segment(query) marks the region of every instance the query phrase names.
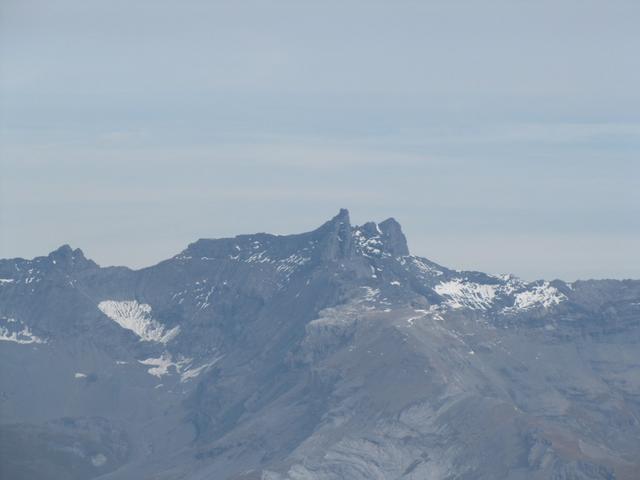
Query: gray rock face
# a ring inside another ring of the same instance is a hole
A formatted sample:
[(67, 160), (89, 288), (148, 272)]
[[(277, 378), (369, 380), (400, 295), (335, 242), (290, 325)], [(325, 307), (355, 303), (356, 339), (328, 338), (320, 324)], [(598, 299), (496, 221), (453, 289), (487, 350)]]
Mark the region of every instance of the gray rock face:
[(352, 227), (346, 209), (315, 231), (280, 237), (263, 233), (216, 240), (200, 239), (172, 258), (140, 271), (121, 267), (102, 268), (66, 245), (45, 257), (0, 260), (0, 477), (16, 479), (263, 479), (274, 480), (395, 479), (637, 479), (640, 466), (640, 281), (523, 282), (515, 277), (454, 271), (410, 254), (402, 230), (394, 219)]

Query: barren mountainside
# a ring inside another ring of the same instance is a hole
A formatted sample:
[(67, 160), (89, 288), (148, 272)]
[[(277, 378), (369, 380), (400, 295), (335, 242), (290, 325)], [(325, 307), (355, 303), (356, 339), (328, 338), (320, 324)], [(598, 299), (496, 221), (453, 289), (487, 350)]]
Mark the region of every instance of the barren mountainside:
[(400, 226), (394, 219), (352, 227), (346, 209), (339, 214), (312, 232), (283, 236), (262, 233), (231, 238), (198, 240), (174, 257), (148, 268), (101, 267), (67, 245), (41, 258), (0, 260), (0, 477), (15, 480), (62, 479), (250, 480), (492, 479), (637, 480), (640, 469), (640, 280), (539, 281), (528, 283), (512, 276), (452, 270), (410, 253)]

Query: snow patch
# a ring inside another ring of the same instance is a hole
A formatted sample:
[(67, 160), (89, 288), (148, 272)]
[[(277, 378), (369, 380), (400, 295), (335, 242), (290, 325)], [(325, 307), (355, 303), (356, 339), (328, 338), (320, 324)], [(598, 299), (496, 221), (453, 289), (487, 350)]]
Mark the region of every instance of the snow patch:
[[(241, 261), (246, 263), (261, 264), (266, 264), (274, 266), (278, 272), (283, 274), (287, 280), (301, 267), (310, 262), (311, 258), (298, 253), (294, 253), (285, 258), (273, 258), (266, 249), (261, 251), (253, 252), (242, 252), (240, 248), (236, 245), (237, 254), (228, 256), (229, 260)], [(261, 248), (261, 244), (257, 241), (253, 243), (253, 250)], [(306, 247), (302, 250), (308, 250)]]
[(198, 376), (203, 372), (207, 370), (218, 362), (222, 357), (221, 355), (210, 362), (195, 368), (190, 368), (181, 373), (181, 382), (184, 382)]
[(384, 244), (381, 238), (382, 233), (376, 223), (376, 228), (377, 234), (370, 237), (367, 237), (363, 231), (358, 228), (354, 231), (353, 236), (356, 246), (365, 257), (387, 257), (391, 255), (384, 251)]
[(495, 285), (480, 284), (473, 282), (466, 282), (459, 279), (446, 282), (442, 282), (434, 287), (435, 292), (446, 298), (446, 303), (452, 308), (456, 309), (465, 308), (485, 310), (490, 308), (496, 295), (496, 289)]
[(171, 373), (170, 370), (173, 367), (176, 373), (181, 375), (180, 381), (184, 382), (198, 376), (203, 372), (217, 363), (223, 356), (216, 357), (211, 361), (198, 367), (191, 367), (193, 360), (192, 358), (181, 357), (175, 362), (171, 354), (164, 352), (159, 358), (150, 358), (138, 362), (142, 364), (153, 368), (148, 369), (148, 373), (159, 378)]
[(417, 316), (413, 316), (409, 318), (407, 318), (407, 322), (410, 326), (414, 326), (414, 322), (417, 320), (422, 319), (428, 316), (435, 320), (442, 321), (444, 320), (440, 313), (441, 311), (439, 305), (431, 305), (428, 310), (424, 309), (414, 309), (414, 312), (418, 314)]
[(440, 276), (444, 273), (439, 270), (426, 261), (418, 257), (409, 256), (407, 257), (402, 257), (401, 262), (403, 265), (406, 263), (406, 259), (417, 269), (418, 275), (424, 279), (426, 277)]
[(98, 454), (91, 457), (92, 466), (99, 467), (106, 463), (107, 459), (103, 454)]
[(567, 299), (568, 298), (556, 288), (552, 286), (546, 281), (542, 285), (538, 285), (528, 290), (516, 294), (513, 307), (509, 307), (505, 309), (506, 311), (521, 310), (528, 310), (534, 308), (548, 308), (558, 304)]
[(366, 286), (360, 287), (365, 290), (363, 300), (369, 302), (376, 301), (380, 293), (379, 289)]
[(151, 307), (147, 304), (141, 304), (134, 300), (122, 301), (107, 300), (99, 303), (98, 308), (108, 317), (122, 327), (133, 332), (143, 341), (159, 342), (165, 344), (177, 336), (180, 330), (179, 326), (169, 330), (165, 330), (165, 327), (151, 317)]
[(169, 368), (174, 367), (179, 373), (180, 367), (186, 362), (188, 362), (192, 359), (185, 359), (181, 361), (174, 362), (171, 355), (165, 352), (159, 358), (148, 358), (148, 359), (139, 361), (142, 365), (151, 366), (152, 368), (148, 369), (148, 373), (159, 378), (165, 375), (169, 374)]
[(0, 326), (0, 341), (7, 341), (19, 344), (42, 344), (47, 342), (45, 340), (33, 334), (30, 330), (28, 326), (24, 326), (21, 331), (10, 331), (9, 329)]
[(497, 278), (503, 282), (502, 284), (498, 286), (499, 294), (507, 295), (507, 296), (511, 295), (515, 292), (526, 288), (526, 284), (521, 280), (517, 277), (511, 274), (502, 274), (504, 275), (494, 276), (494, 278)]
[(300, 267), (301, 267), (307, 263), (311, 260), (309, 257), (305, 257), (297, 254), (293, 254), (288, 257), (284, 259), (277, 262), (277, 271), (284, 273), (288, 278)]

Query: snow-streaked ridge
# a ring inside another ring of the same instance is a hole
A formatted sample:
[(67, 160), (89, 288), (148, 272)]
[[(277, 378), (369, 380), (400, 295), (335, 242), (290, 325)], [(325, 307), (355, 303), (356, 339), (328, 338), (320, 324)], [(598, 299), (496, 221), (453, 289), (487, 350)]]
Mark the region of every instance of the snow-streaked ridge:
[(130, 330), (138, 336), (141, 341), (149, 341), (153, 342), (166, 343), (173, 339), (180, 331), (179, 325), (169, 330), (168, 330), (151, 316), (151, 305), (138, 303), (136, 300), (118, 301), (112, 300), (106, 300), (99, 303), (98, 308), (108, 317), (117, 323), (123, 328)]
[(460, 278), (456, 278), (445, 282), (440, 282), (433, 290), (445, 299), (445, 304), (454, 309), (460, 309), (487, 310), (493, 307), (497, 303), (507, 302), (507, 306), (501, 310), (505, 313), (514, 313), (535, 308), (543, 308), (547, 309), (559, 304), (568, 298), (548, 282), (533, 284), (527, 284), (512, 276), (500, 276), (501, 283), (489, 284), (479, 283)]

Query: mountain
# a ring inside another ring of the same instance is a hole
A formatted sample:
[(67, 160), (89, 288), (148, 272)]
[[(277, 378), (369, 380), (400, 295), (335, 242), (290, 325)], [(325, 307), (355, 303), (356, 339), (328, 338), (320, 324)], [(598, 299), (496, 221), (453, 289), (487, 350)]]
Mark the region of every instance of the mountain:
[(261, 233), (214, 240), (200, 239), (172, 258), (148, 268), (101, 267), (67, 245), (41, 258), (0, 260), (0, 477), (9, 479), (194, 480), (215, 479), (315, 480), (360, 479), (637, 479), (640, 468), (640, 280), (539, 281), (527, 283), (515, 277), (453, 270), (410, 254), (401, 226), (393, 219), (352, 227), (347, 210), (342, 211), (313, 232), (284, 236)]

